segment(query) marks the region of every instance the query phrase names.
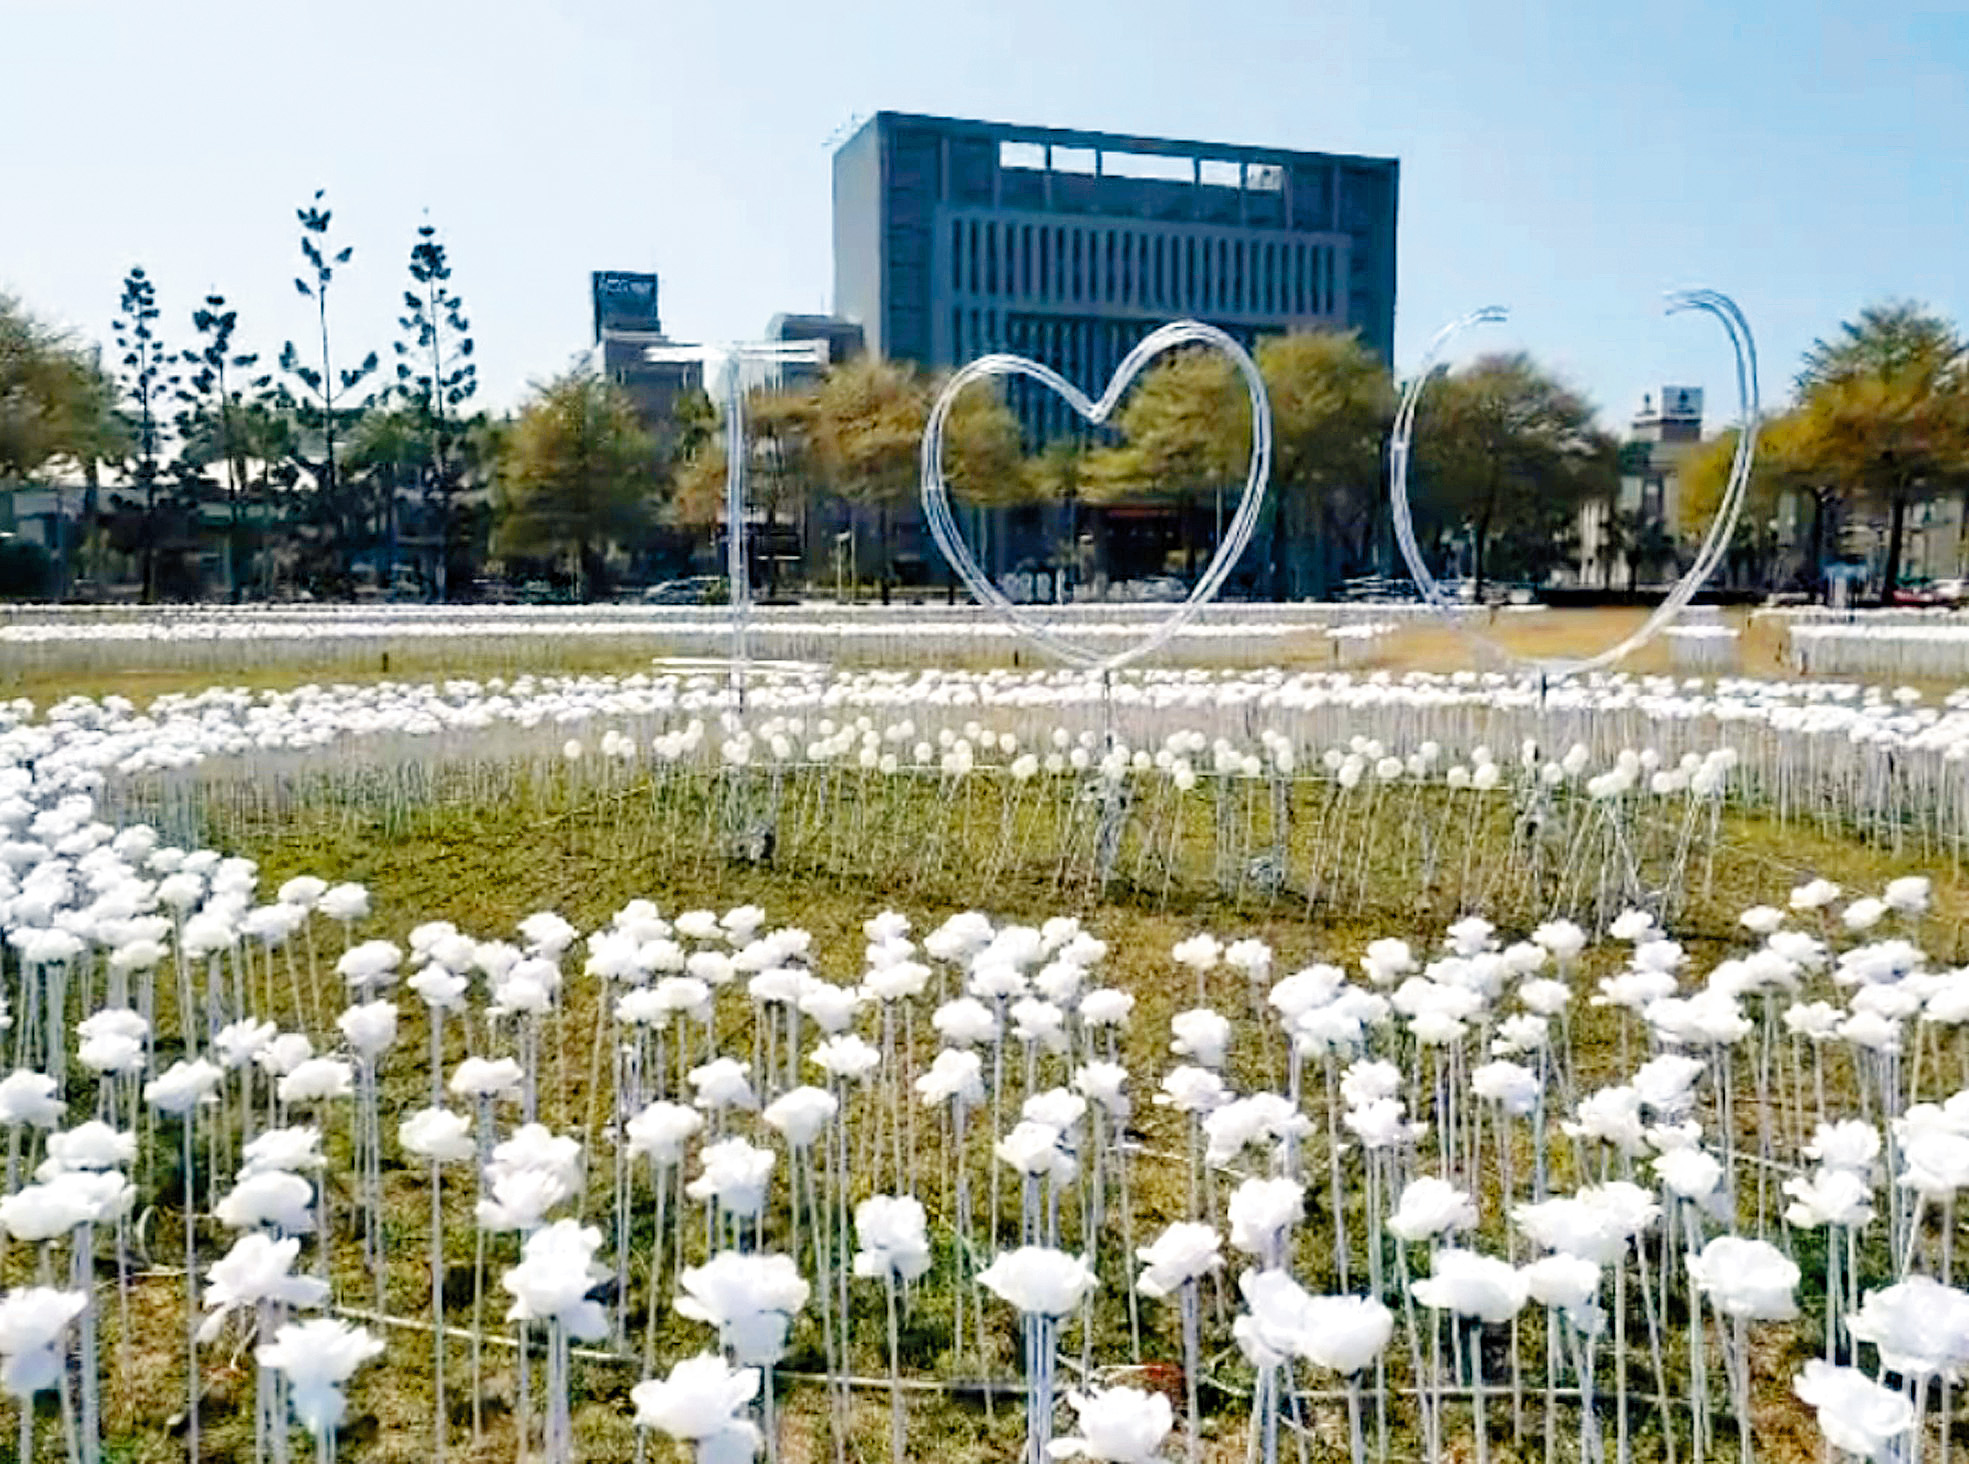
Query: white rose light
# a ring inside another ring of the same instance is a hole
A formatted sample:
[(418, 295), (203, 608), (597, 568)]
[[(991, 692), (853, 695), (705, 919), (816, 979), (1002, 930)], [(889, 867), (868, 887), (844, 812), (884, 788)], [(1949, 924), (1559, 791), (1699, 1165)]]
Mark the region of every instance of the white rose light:
[(708, 1353), (676, 1363), (665, 1380), (646, 1380), (630, 1390), (638, 1428), (654, 1428), (693, 1446), (698, 1464), (748, 1464), (757, 1452), (760, 1436), (756, 1426), (739, 1414), (760, 1391), (760, 1371), (755, 1368), (732, 1368), (720, 1357)]
[(1792, 1386), (1797, 1396), (1815, 1410), (1827, 1444), (1855, 1457), (1881, 1461), (1895, 1457), (1894, 1447), (1917, 1423), (1913, 1405), (1899, 1393), (1875, 1383), (1857, 1368), (1835, 1366), (1818, 1359), (1809, 1360)]
[(1088, 1393), (1072, 1392), (1067, 1397), (1077, 1416), (1080, 1434), (1053, 1441), (1049, 1447), (1050, 1457), (1060, 1459), (1082, 1456), (1109, 1464), (1151, 1464), (1171, 1429), (1171, 1408), (1165, 1395), (1119, 1386)]
[(928, 1270), (931, 1260), (924, 1207), (912, 1197), (877, 1196), (862, 1201), (855, 1209), (855, 1230), (859, 1247), (853, 1259), (854, 1275), (881, 1279), (884, 1283), (888, 1332), (892, 1434), (892, 1464), (904, 1464), (906, 1433), (901, 1380), (897, 1296), (898, 1282), (916, 1279)]
[[(1753, 1321), (1787, 1321), (1798, 1314), (1794, 1294), (1800, 1276), (1799, 1267), (1768, 1242), (1726, 1235), (1715, 1238), (1685, 1258), (1691, 1283), (1732, 1325), (1732, 1340), (1736, 1353), (1737, 1417), (1745, 1422), (1750, 1418), (1749, 1399), (1750, 1358), (1746, 1325)], [(1748, 1460), (1750, 1452), (1746, 1430), (1743, 1456)]]
[(259, 1365), (282, 1372), (287, 1385), (290, 1406), (297, 1420), (314, 1436), (323, 1458), (333, 1458), (332, 1437), (345, 1412), (346, 1402), (342, 1390), (359, 1366), (383, 1352), (382, 1342), (365, 1331), (333, 1318), (281, 1325), (271, 1343), (263, 1343), (255, 1350)]
[(1035, 1461), (1047, 1457), (1051, 1426), (1055, 1334), (1060, 1319), (1072, 1313), (1097, 1284), (1097, 1278), (1082, 1259), (1057, 1249), (1029, 1245), (1001, 1254), (977, 1276), (978, 1283), (1022, 1313), (1028, 1344), (1028, 1446)]
[(33, 1398), (36, 1393), (58, 1386), (65, 1366), (60, 1345), (69, 1327), (82, 1312), (89, 1298), (83, 1293), (38, 1286), (13, 1291), (0, 1298), (0, 1385), (21, 1402), (21, 1459), (33, 1458)]
[(741, 1364), (769, 1367), (778, 1362), (784, 1352), (791, 1317), (806, 1305), (811, 1289), (788, 1256), (721, 1251), (702, 1266), (684, 1270), (679, 1278), (684, 1295), (675, 1302), (677, 1314), (716, 1327), (723, 1347)]

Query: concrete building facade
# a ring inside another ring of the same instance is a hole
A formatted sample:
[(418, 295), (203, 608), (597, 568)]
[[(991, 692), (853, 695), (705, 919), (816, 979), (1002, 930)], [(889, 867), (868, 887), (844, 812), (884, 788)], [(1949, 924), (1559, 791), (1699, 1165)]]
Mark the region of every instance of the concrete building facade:
[[(938, 370), (995, 350), (1027, 354), (1096, 393), (1133, 343), (1162, 322), (1184, 317), (1206, 320), (1248, 344), (1262, 334), (1314, 327), (1353, 329), (1386, 360), (1393, 351), (1398, 164), (1390, 160), (1020, 126), (883, 112), (866, 122), (834, 155), (835, 314), (861, 323), (870, 352)], [(1071, 432), (1070, 409), (1044, 393), (1014, 392), (1014, 404), (1030, 439), (1042, 441)]]
[(1704, 395), (1701, 387), (1667, 385), (1645, 396), (1619, 449), (1620, 484), (1612, 500), (1590, 500), (1581, 506), (1578, 522), (1580, 554), (1579, 583), (1588, 587), (1619, 588), (1629, 580), (1650, 582), (1679, 573), (1672, 559), (1664, 555), (1636, 555), (1624, 550), (1610, 520), (1618, 512), (1630, 529), (1660, 530), (1660, 543), (1673, 536), (1680, 522), (1679, 487), (1682, 463), (1702, 442)]
[(677, 399), (702, 387), (702, 366), (696, 361), (650, 360), (649, 348), (674, 345), (662, 331), (659, 309), (659, 280), (655, 273), (620, 271), (593, 271), (591, 277), (594, 342), (604, 377), (623, 388), (635, 405), (645, 427), (663, 444), (672, 435)]

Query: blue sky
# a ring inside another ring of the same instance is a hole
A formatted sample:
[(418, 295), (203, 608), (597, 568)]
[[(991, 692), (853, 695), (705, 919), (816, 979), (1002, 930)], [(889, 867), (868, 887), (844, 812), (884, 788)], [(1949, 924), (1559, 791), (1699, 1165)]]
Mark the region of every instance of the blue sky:
[(587, 271), (597, 267), (659, 270), (666, 329), (684, 340), (754, 334), (774, 311), (823, 309), (831, 292), (829, 141), (850, 119), (882, 108), (1399, 157), (1402, 165), (1397, 368), (1407, 367), (1439, 324), (1479, 304), (1505, 303), (1514, 317), (1465, 347), (1527, 347), (1587, 392), (1617, 424), (1660, 382), (1705, 385), (1718, 415), (1730, 358), (1706, 321), (1661, 316), (1662, 292), (1698, 283), (1735, 294), (1758, 334), (1768, 398), (1783, 395), (1802, 349), (1870, 301), (1908, 296), (1969, 322), (1969, 5), (1489, 4), (1301, 0), (784, 3), (343, 1), (321, 6), (193, 0), (0, 0), (0, 40), (11, 57), (0, 95), (0, 288), (87, 334), (106, 339), (124, 270), (145, 264), (175, 332), (207, 289), (222, 289), (240, 311), (242, 338), (269, 359), (311, 323), (295, 290), (294, 208), (323, 186), (355, 259), (337, 285), (333, 326), (350, 351), (389, 350), (409, 246), (427, 212), (446, 240), (476, 328), (487, 403), (506, 407), (588, 344)]

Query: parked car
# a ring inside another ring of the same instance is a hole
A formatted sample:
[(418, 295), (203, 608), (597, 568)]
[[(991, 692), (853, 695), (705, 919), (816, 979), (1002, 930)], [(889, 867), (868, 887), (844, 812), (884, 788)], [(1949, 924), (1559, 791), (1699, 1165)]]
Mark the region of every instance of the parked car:
[(645, 589), (643, 599), (645, 604), (678, 606), (722, 604), (728, 599), (724, 578), (717, 576), (695, 576), (660, 583)]

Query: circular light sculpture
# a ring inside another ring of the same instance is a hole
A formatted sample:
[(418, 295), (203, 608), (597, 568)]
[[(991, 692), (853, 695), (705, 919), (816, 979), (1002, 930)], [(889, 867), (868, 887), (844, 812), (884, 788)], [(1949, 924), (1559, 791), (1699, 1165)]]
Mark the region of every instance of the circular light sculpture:
[(1408, 480), (1416, 411), (1423, 391), (1448, 343), (1470, 327), (1503, 321), (1508, 313), (1501, 307), (1485, 307), (1455, 321), (1436, 334), (1402, 393), (1390, 442), (1390, 495), (1393, 524), (1402, 556), (1425, 602), (1448, 617), (1460, 632), (1501, 661), (1552, 676), (1579, 674), (1609, 666), (1651, 641), (1675, 620), (1721, 562), (1741, 511), (1754, 458), (1759, 412), (1755, 345), (1748, 325), (1734, 301), (1717, 291), (1695, 290), (1670, 294), (1667, 311), (1699, 310), (1717, 319), (1729, 337), (1735, 356), (1740, 432), (1727, 484), (1695, 561), (1640, 627), (1612, 647), (1586, 658), (1544, 660), (1518, 656), (1453, 612), (1458, 609), (1427, 568), (1416, 539), (1409, 503)]

